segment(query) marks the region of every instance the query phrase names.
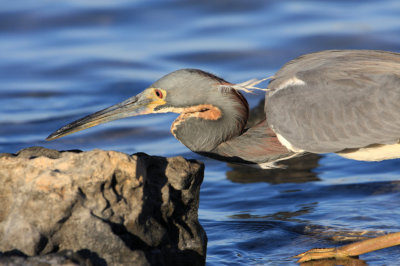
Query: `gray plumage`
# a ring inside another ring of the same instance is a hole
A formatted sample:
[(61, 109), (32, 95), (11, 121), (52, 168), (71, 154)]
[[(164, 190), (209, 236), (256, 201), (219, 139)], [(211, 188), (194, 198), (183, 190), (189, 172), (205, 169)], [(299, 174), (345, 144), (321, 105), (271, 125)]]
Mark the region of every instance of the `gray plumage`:
[(302, 56), (288, 63), (279, 70), (269, 84), (265, 99), (265, 120), (250, 128), (245, 128), (248, 117), (248, 104), (235, 85), (204, 71), (193, 69), (184, 69), (173, 72), (161, 78), (142, 92), (120, 103), (66, 125), (49, 136), (48, 140), (55, 139), (96, 125), (125, 117), (155, 113), (174, 112), (180, 114), (172, 125), (171, 131), (177, 139), (193, 151), (220, 160), (239, 163), (256, 164), (267, 167), (273, 167), (277, 161), (300, 155), (304, 152), (323, 153), (335, 152), (347, 158), (362, 160), (380, 160), (400, 157), (400, 145), (383, 146), (387, 144), (399, 143), (400, 131), (400, 54), (381, 51), (355, 50), (325, 51)]
[(176, 129), (172, 132), (177, 139), (191, 150), (197, 152), (207, 152), (212, 150), (220, 143), (240, 135), (243, 131), (247, 121), (249, 111), (247, 102), (243, 96), (237, 91), (228, 87), (221, 89), (219, 85), (229, 83), (219, 77), (203, 71), (195, 69), (181, 69), (168, 74), (163, 77), (151, 85), (150, 88), (161, 88), (165, 89), (167, 93), (166, 98), (167, 104), (158, 107), (154, 110), (162, 112), (171, 108), (187, 108), (191, 106), (196, 106), (209, 104), (218, 108), (222, 113), (222, 117), (216, 120), (209, 120), (192, 117), (187, 118), (181, 123), (176, 123)]
[[(265, 109), (268, 122), (274, 131), (283, 137), (296, 148), (309, 152), (320, 153), (338, 152), (347, 149), (366, 147), (373, 144), (393, 144), (399, 142), (400, 132), (400, 54), (381, 51), (357, 50), (345, 50), (343, 51), (326, 51), (304, 55), (288, 63), (278, 71), (268, 86), (269, 90), (266, 95)], [(288, 79), (295, 77), (302, 82), (292, 85), (284, 86)]]

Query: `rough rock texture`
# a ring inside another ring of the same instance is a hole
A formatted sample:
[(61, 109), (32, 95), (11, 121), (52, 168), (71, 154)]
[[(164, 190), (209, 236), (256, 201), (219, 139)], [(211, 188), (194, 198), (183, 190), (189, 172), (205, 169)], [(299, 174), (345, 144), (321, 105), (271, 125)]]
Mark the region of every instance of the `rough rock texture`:
[(203, 178), (204, 166), (196, 161), (188, 161), (180, 157), (170, 158), (154, 157), (144, 154), (128, 155), (120, 152), (96, 150), (86, 152), (74, 151), (60, 152), (39, 147), (32, 147), (21, 151), (16, 154), (0, 154), (0, 264), (8, 264), (25, 258), (27, 265), (39, 265), (47, 257), (58, 264), (73, 265), (199, 265), (205, 264), (206, 244), (207, 240), (205, 232), (199, 223), (197, 214), (199, 199), (199, 189)]

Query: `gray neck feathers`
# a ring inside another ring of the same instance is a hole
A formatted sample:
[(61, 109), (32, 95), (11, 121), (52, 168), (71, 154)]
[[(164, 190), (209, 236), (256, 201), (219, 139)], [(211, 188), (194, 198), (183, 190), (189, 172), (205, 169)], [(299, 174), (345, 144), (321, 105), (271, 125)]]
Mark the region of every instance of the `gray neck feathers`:
[(178, 140), (194, 152), (208, 152), (212, 150), (221, 143), (238, 136), (242, 134), (248, 118), (248, 106), (247, 102), (241, 94), (233, 89), (225, 87), (221, 89), (217, 88), (220, 94), (219, 97), (211, 98), (207, 99), (207, 104), (214, 106), (221, 111), (221, 117), (215, 120), (192, 117), (187, 118), (180, 123), (176, 120), (175, 124), (176, 126), (175, 131), (172, 132)]

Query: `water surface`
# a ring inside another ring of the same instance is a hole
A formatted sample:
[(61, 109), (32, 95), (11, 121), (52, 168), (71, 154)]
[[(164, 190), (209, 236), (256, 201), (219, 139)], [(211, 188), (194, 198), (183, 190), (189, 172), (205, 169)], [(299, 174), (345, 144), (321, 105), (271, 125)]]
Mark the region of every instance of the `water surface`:
[[(14, 152), (26, 147), (37, 145), (60, 150), (71, 149), (90, 150), (96, 148), (121, 151), (126, 153), (145, 152), (152, 155), (171, 156), (179, 155), (204, 161), (206, 165), (205, 179), (202, 186), (199, 218), (209, 237), (207, 265), (293, 265), (296, 261), (290, 257), (314, 247), (330, 247), (347, 242), (333, 240), (346, 233), (367, 231), (371, 235), (387, 232), (400, 231), (400, 177), (399, 160), (369, 163), (346, 160), (335, 155), (311, 156), (292, 162), (288, 170), (252, 171), (204, 158), (192, 153), (170, 135), (169, 128), (176, 114), (152, 115), (120, 120), (51, 142), (43, 141), (49, 133), (71, 121), (125, 99), (141, 91), (163, 75), (179, 68), (200, 68), (216, 74), (232, 82), (240, 82), (253, 78), (262, 78), (273, 74), (287, 61), (305, 53), (327, 49), (380, 49), (400, 52), (400, 2), (396, 0), (382, 1), (239, 1), (176, 1), (126, 1), (42, 1), (20, 0), (3, 3), (0, 12), (0, 152)], [(395, 247), (361, 256), (369, 265), (389, 265), (400, 264), (400, 249)], [(252, 108), (263, 98), (262, 93), (246, 95)]]

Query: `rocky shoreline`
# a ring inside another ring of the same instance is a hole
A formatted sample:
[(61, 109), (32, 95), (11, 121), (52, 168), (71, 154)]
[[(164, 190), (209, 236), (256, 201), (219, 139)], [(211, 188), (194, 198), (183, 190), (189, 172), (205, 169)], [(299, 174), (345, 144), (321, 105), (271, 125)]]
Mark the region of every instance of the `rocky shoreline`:
[(204, 173), (204, 165), (200, 162), (187, 160), (181, 157), (167, 158), (151, 156), (142, 153), (133, 155), (112, 151), (95, 150), (86, 152), (76, 151), (67, 151), (61, 152), (40, 147), (32, 147), (13, 154), (0, 154), (0, 265), (38, 265), (44, 262), (51, 264), (68, 265), (205, 265), (207, 237), (198, 220), (199, 192)]

